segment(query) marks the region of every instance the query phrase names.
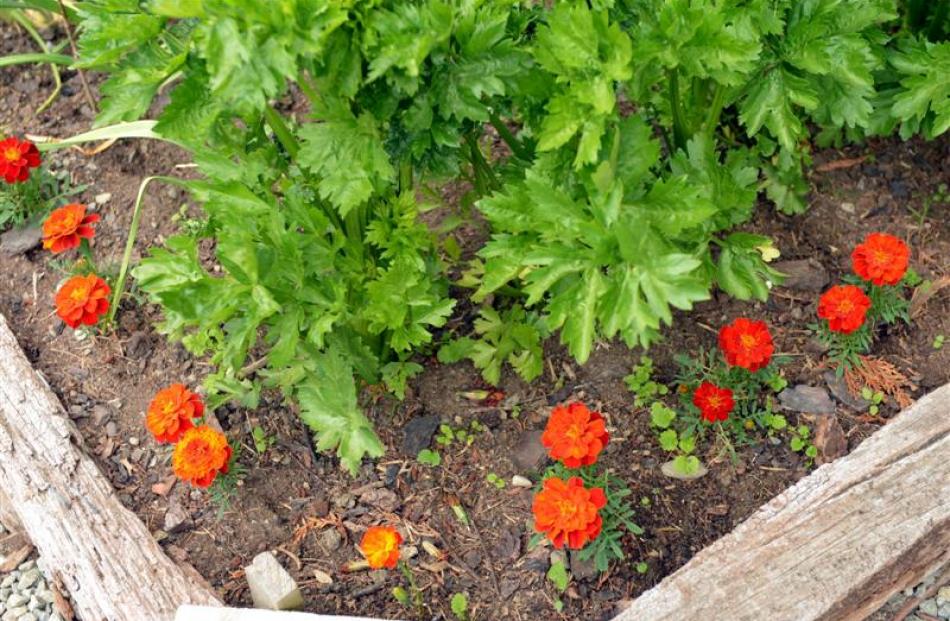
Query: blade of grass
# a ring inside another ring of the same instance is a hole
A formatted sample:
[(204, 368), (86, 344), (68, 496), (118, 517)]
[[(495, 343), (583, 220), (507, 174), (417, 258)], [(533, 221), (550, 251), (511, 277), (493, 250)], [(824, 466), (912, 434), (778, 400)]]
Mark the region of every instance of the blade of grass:
[(162, 181), (183, 187), (187, 187), (187, 183), (181, 179), (165, 176), (152, 176), (144, 179), (140, 185), (133, 209), (133, 213), (128, 235), (118, 275), (115, 283), (106, 324), (112, 326), (125, 288), (125, 284), (128, 274), (130, 262), (141, 220), (143, 201), (147, 187), (153, 181)]
[(41, 152), (51, 151), (87, 142), (104, 141), (108, 142), (126, 138), (140, 138), (162, 140), (174, 144), (179, 144), (153, 131), (157, 121), (153, 120), (141, 120), (132, 122), (124, 122), (96, 129), (67, 138), (59, 139), (46, 136), (27, 135), (28, 139), (35, 143)]
[(74, 60), (71, 56), (47, 53), (24, 53), (22, 54), (17, 54), (0, 57), (0, 67), (10, 66), (19, 64), (42, 63), (52, 63), (69, 66), (73, 64)]
[[(18, 10), (11, 13), (12, 18), (23, 27), (44, 53), (54, 53), (47, 44), (30, 21), (21, 11)], [(57, 66), (55, 63), (48, 63), (53, 77), (55, 86), (53, 91), (50, 95), (35, 112), (34, 115), (39, 115), (53, 103), (61, 91), (62, 85), (61, 75)]]

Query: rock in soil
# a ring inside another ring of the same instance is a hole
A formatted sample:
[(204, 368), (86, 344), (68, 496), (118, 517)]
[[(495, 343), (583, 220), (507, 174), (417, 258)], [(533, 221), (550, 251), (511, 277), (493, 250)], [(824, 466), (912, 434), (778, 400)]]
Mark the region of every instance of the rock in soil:
[(322, 549), (328, 552), (332, 552), (338, 549), (342, 543), (342, 537), (336, 528), (330, 528), (321, 532), (319, 539), (319, 543)]
[(772, 264), (773, 268), (787, 275), (781, 286), (793, 289), (807, 291), (821, 291), (830, 280), (828, 272), (816, 259), (796, 260), (782, 261)]
[(784, 409), (804, 413), (823, 414), (831, 414), (835, 412), (834, 405), (825, 389), (806, 385), (798, 385), (791, 388), (787, 388), (779, 394), (779, 401)]
[(532, 472), (537, 470), (545, 458), (546, 452), (541, 443), (541, 437), (543, 432), (540, 430), (528, 430), (522, 434), (510, 457), (511, 460), (516, 469), (522, 472)]
[(570, 571), (573, 578), (579, 581), (584, 580), (589, 580), (595, 578), (598, 574), (593, 558), (589, 558), (586, 560), (581, 560), (576, 552), (570, 552)]
[(838, 377), (834, 371), (827, 371), (823, 375), (830, 391), (838, 401), (855, 411), (864, 411), (869, 407), (870, 403), (862, 397), (852, 395), (848, 389), (843, 377)]
[(21, 229), (12, 229), (0, 235), (0, 254), (12, 257), (26, 252), (39, 245), (42, 238), (42, 233), (40, 227), (29, 227)]
[(835, 415), (824, 414), (817, 417), (815, 427), (814, 444), (818, 452), (815, 460), (818, 465), (828, 463), (846, 454), (848, 449), (848, 442), (843, 430)]
[(400, 502), (398, 496), (391, 490), (384, 488), (375, 488), (367, 491), (360, 495), (359, 502), (365, 505), (376, 508), (386, 512), (393, 513), (399, 506)]
[(403, 453), (407, 456), (415, 458), (421, 450), (428, 448), (435, 432), (438, 428), (440, 423), (440, 418), (435, 415), (429, 415), (411, 419), (404, 428), (404, 435), (402, 447)]
[(187, 527), (190, 516), (178, 502), (172, 500), (165, 514), (163, 528), (166, 532), (171, 534), (179, 532)]
[(264, 552), (254, 558), (252, 564), (245, 567), (245, 576), (248, 583), (253, 602), (256, 607), (271, 610), (287, 610), (299, 608), (304, 604), (302, 595), (297, 584), (272, 553)]

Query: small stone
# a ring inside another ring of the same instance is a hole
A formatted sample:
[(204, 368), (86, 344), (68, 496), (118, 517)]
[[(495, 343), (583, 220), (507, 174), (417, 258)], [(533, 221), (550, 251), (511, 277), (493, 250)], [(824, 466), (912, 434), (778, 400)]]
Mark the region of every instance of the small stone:
[(6, 601), (6, 605), (8, 610), (23, 606), (29, 602), (29, 596), (27, 596), (22, 593), (14, 592)]
[(938, 612), (938, 616), (945, 619), (950, 619), (950, 603), (947, 603), (941, 606), (940, 605)]
[(30, 611), (34, 611), (38, 608), (42, 608), (45, 604), (39, 601), (35, 595), (32, 595), (28, 603), (28, 608)]
[(844, 202), (840, 204), (840, 208), (844, 211), (849, 214), (854, 214), (856, 209), (854, 204), (850, 202)]
[(942, 605), (950, 602), (950, 585), (939, 588), (937, 593), (936, 598), (938, 605)]
[(589, 558), (585, 560), (581, 560), (576, 552), (570, 552), (570, 571), (573, 578), (577, 580), (590, 580), (597, 576), (598, 574), (593, 558)]
[(12, 574), (8, 574), (8, 575), (4, 577), (2, 581), (0, 581), (0, 588), (6, 588), (11, 586), (16, 580), (16, 576)]
[(331, 501), (334, 506), (340, 509), (350, 509), (354, 507), (356, 503), (356, 498), (351, 494), (347, 492), (343, 492), (333, 497)]
[(373, 488), (360, 495), (359, 502), (365, 505), (377, 508), (390, 513), (394, 512), (399, 506), (400, 502), (398, 496), (391, 490), (384, 488)]
[(17, 617), (17, 621), (37, 621), (37, 617), (31, 612), (27, 612)]
[(533, 483), (527, 478), (520, 475), (514, 475), (511, 481), (512, 485), (516, 487), (527, 488), (533, 487)]
[(404, 427), (404, 436), (402, 446), (403, 454), (409, 457), (415, 458), (421, 450), (428, 448), (431, 442), (433, 436), (438, 428), (441, 421), (439, 417), (435, 415), (428, 415), (411, 419)]
[(852, 395), (848, 389), (843, 377), (838, 377), (836, 373), (832, 371), (827, 371), (822, 375), (833, 396), (841, 403), (855, 411), (865, 411), (870, 405), (868, 401), (861, 397)]
[(935, 599), (928, 599), (921, 602), (919, 606), (920, 611), (930, 615), (935, 616), (938, 614), (938, 605)]
[(178, 502), (171, 501), (164, 517), (164, 524), (163, 529), (168, 533), (173, 534), (181, 531), (187, 526), (190, 516)]
[(541, 436), (543, 432), (540, 430), (528, 430), (522, 434), (510, 456), (511, 461), (517, 470), (524, 472), (531, 472), (536, 470), (542, 463), (545, 457), (546, 452), (541, 442)]
[(47, 621), (63, 621), (62, 617), (60, 616), (58, 612), (53, 612)]
[(778, 396), (780, 404), (784, 409), (798, 412), (820, 414), (820, 413), (833, 414), (835, 410), (834, 405), (825, 389), (806, 385), (799, 385), (783, 390)]
[(342, 537), (336, 528), (330, 528), (321, 532), (319, 539), (319, 543), (322, 549), (327, 552), (331, 552), (337, 550), (342, 543)]
[(302, 607), (304, 600), (297, 584), (272, 553), (265, 552), (256, 556), (251, 565), (245, 566), (245, 575), (254, 605), (259, 608), (274, 610), (288, 610)]
[(815, 460), (818, 465), (828, 463), (846, 454), (848, 447), (848, 441), (840, 424), (834, 414), (823, 414), (816, 417), (814, 443), (818, 453)]
[(97, 205), (103, 205), (109, 202), (112, 198), (112, 194), (107, 192), (106, 192), (95, 195), (95, 201)]
[(830, 278), (827, 270), (816, 259), (803, 259), (799, 260), (780, 261), (772, 264), (774, 268), (786, 276), (781, 286), (792, 289), (807, 291), (820, 291), (828, 284)]
[(40, 578), (40, 572), (37, 568), (32, 568), (22, 574), (17, 584), (17, 590), (23, 591), (34, 585)]
[(113, 420), (107, 423), (105, 430), (107, 437), (114, 437), (118, 435), (118, 426)]
[(42, 238), (42, 230), (38, 227), (28, 227), (20, 229), (14, 228), (0, 235), (0, 253), (9, 257), (17, 256), (26, 252), (39, 245)]
[(329, 585), (333, 584), (333, 580), (331, 576), (327, 573), (319, 569), (313, 569), (314, 577), (319, 584)]
[(102, 404), (98, 404), (92, 407), (92, 422), (95, 427), (99, 427), (109, 418), (111, 413), (108, 407)]
[(128, 441), (130, 445), (134, 447), (139, 445), (140, 442), (138, 438), (133, 436), (134, 437), (130, 437)]

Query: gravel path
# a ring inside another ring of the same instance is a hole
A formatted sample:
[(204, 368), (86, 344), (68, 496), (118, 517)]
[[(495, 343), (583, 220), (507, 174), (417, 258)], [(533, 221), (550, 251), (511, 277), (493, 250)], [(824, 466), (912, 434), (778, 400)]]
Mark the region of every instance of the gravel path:
[[(930, 598), (923, 600), (915, 610), (906, 617), (905, 621), (950, 621), (950, 582), (939, 588)], [(913, 588), (909, 588), (891, 598), (881, 610), (868, 617), (867, 621), (890, 621), (897, 612), (902, 609), (908, 600), (919, 597), (928, 591), (933, 591), (936, 575), (927, 578), (920, 584)]]
[[(0, 575), (0, 621), (63, 621), (61, 616), (53, 610), (54, 596), (39, 564), (35, 558), (26, 561), (10, 573)], [(0, 536), (6, 533), (0, 525)], [(0, 555), (0, 563), (4, 557)]]

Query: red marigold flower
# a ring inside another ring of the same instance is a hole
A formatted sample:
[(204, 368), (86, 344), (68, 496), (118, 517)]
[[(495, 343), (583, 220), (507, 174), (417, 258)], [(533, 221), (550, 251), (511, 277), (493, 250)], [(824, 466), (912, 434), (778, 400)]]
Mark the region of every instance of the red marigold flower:
[(14, 137), (10, 137), (0, 142), (0, 174), (6, 182), (12, 184), (26, 181), (29, 177), (29, 170), (39, 166), (41, 162), (40, 153), (32, 142), (25, 140), (21, 141)]
[(86, 215), (86, 206), (73, 203), (54, 210), (44, 222), (42, 227), (43, 235), (43, 247), (50, 250), (55, 254), (79, 246), (81, 238), (90, 239), (94, 236), (94, 230), (91, 225), (100, 219), (99, 215), (95, 214)]
[(853, 285), (839, 285), (831, 288), (820, 297), (818, 308), (818, 317), (828, 320), (828, 326), (831, 331), (847, 334), (851, 333), (861, 327), (864, 322), (867, 311), (871, 306), (871, 302), (867, 295), (858, 287)]
[(709, 382), (704, 382), (694, 391), (693, 402), (696, 407), (700, 409), (702, 419), (710, 423), (727, 420), (734, 406), (733, 394), (730, 389), (719, 387)]
[(359, 548), (372, 569), (386, 568), (391, 569), (395, 568), (399, 559), (400, 551), (399, 547), (403, 540), (401, 536), (394, 528), (387, 526), (376, 526), (368, 528), (361, 540)]
[(566, 467), (573, 468), (594, 464), (601, 450), (607, 445), (609, 438), (601, 413), (590, 411), (585, 404), (575, 402), (566, 406), (557, 406), (552, 411), (541, 439), (543, 446), (547, 448), (551, 457), (562, 462)]
[(95, 325), (101, 316), (109, 310), (109, 303), (108, 299), (111, 289), (105, 281), (94, 274), (84, 276), (80, 275), (72, 277), (64, 283), (55, 296), (55, 301), (58, 316), (69, 326), (75, 329), (81, 324), (88, 325)]
[(738, 366), (754, 372), (768, 365), (774, 349), (773, 342), (766, 323), (763, 321), (744, 318), (737, 318), (730, 324), (722, 327), (719, 332), (719, 345), (728, 364), (734, 366)]
[(175, 446), (172, 458), (172, 464), (175, 475), (197, 487), (208, 488), (219, 473), (227, 475), (232, 450), (225, 435), (207, 425), (203, 425), (186, 430)]
[(853, 268), (856, 274), (865, 280), (869, 281), (878, 286), (885, 285), (896, 285), (903, 277), (908, 267), (910, 251), (907, 245), (897, 237), (882, 233), (869, 233), (863, 243), (857, 245), (851, 255)]
[(608, 503), (602, 488), (585, 488), (582, 479), (578, 477), (572, 477), (566, 481), (556, 477), (545, 479), (541, 491), (535, 495), (532, 508), (535, 521), (535, 529), (546, 536), (553, 543), (554, 547), (560, 549), (566, 544), (569, 548), (579, 550), (599, 535), (602, 527), (602, 519), (598, 512)]
[(184, 385), (176, 383), (159, 391), (149, 405), (146, 418), (146, 426), (159, 443), (176, 443), (185, 431), (194, 427), (193, 420), (202, 417), (204, 405), (199, 396), (187, 389)]

